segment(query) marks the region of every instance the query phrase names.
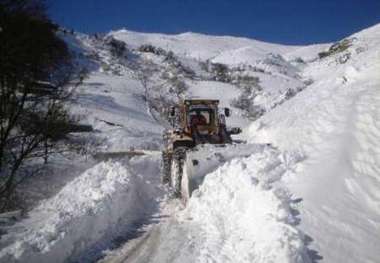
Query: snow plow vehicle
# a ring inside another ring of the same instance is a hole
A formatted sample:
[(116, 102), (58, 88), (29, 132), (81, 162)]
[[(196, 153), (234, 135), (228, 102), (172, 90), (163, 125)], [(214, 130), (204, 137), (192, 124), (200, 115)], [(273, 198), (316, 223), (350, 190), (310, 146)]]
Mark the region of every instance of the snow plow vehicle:
[(225, 107), (221, 114), (219, 107), (219, 100), (199, 99), (187, 99), (180, 103), (177, 107), (170, 107), (169, 118), (172, 128), (164, 132), (164, 149), (162, 153), (162, 182), (170, 185), (174, 191), (175, 197), (182, 198), (185, 203), (197, 185), (197, 181), (193, 176), (193, 167), (199, 165), (199, 161), (195, 157), (201, 146), (208, 145), (219, 145), (221, 146), (232, 143), (231, 135), (240, 133), (241, 129), (236, 127), (229, 129), (227, 128), (225, 118), (230, 116), (230, 109)]

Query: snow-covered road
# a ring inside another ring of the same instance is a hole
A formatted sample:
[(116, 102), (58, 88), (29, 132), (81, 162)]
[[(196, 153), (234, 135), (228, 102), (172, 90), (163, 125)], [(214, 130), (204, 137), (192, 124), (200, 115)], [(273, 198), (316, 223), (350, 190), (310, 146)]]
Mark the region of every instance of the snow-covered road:
[[(227, 37), (213, 37), (190, 33), (171, 36), (144, 34), (123, 30), (111, 33), (103, 39), (81, 35), (72, 36), (81, 55), (97, 65), (80, 87), (73, 109), (94, 127), (93, 140), (101, 152), (124, 152), (133, 148), (147, 150), (145, 155), (101, 161), (68, 183), (55, 195), (31, 210), (27, 218), (7, 228), (0, 241), (0, 263), (26, 262), (30, 263), (51, 262), (178, 262), (182, 263), (201, 262), (309, 263), (314, 262), (377, 263), (379, 258), (380, 204), (380, 24), (348, 38), (351, 46), (320, 59), (317, 53), (331, 45), (317, 45), (306, 47), (290, 47)], [(187, 96), (197, 96), (220, 99), (222, 105), (232, 108), (232, 117), (226, 122), (246, 129), (239, 139), (249, 143), (229, 145), (225, 147), (201, 146), (195, 154), (200, 164), (190, 169), (200, 180), (186, 207), (178, 200), (171, 198), (171, 190), (160, 183), (161, 136), (166, 120), (157, 121), (165, 105)], [(127, 60), (111, 55), (108, 36), (127, 41)], [(210, 62), (195, 59), (213, 59), (231, 66), (226, 75), (233, 80), (222, 82), (212, 71)], [(139, 45), (152, 43), (161, 48), (171, 46), (175, 59), (160, 54), (138, 51)], [(252, 121), (252, 116), (262, 116), (259, 120)], [(145, 74), (146, 84), (142, 81), (141, 74)], [(179, 86), (182, 93), (175, 93)]]
[(18, 233), (2, 241), (2, 245), (9, 243), (7, 247), (0, 252), (0, 259), (5, 262), (92, 262), (106, 255), (100, 262), (308, 262), (308, 253), (304, 241), (304, 235), (296, 227), (299, 220), (294, 201), (282, 181), (283, 177), (290, 176), (297, 168), (297, 163), (304, 158), (296, 154), (282, 153), (268, 145), (232, 145), (227, 147), (219, 148), (214, 153), (212, 147), (206, 147), (207, 159), (219, 160), (220, 164), (208, 174), (199, 189), (194, 192), (185, 209), (179, 200), (168, 199), (160, 180), (159, 172), (160, 152), (134, 157), (130, 160), (101, 162), (65, 186), (59, 194), (43, 203), (30, 213), (30, 218), (17, 225)]
[[(308, 251), (304, 242), (304, 235), (296, 228), (299, 218), (291, 196), (282, 182), (282, 176), (288, 177), (297, 167), (297, 163), (302, 160), (302, 156), (295, 154), (282, 154), (269, 146), (252, 145), (249, 157), (242, 158), (238, 157), (226, 162), (208, 174), (200, 188), (194, 192), (186, 208), (181, 209), (169, 202), (166, 208), (166, 212), (171, 209), (170, 216), (159, 224), (149, 228), (146, 233), (119, 249), (110, 253), (102, 262), (213, 262), (309, 262)], [(239, 152), (248, 147), (243, 144), (241, 149), (232, 146), (225, 149), (225, 154), (239, 156)], [(221, 159), (221, 151), (216, 153)], [(211, 157), (212, 147), (208, 149)]]

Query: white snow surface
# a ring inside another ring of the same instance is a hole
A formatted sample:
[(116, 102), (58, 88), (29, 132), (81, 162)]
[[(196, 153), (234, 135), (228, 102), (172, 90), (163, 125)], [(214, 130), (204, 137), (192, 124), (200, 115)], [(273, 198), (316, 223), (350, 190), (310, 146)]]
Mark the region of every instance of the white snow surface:
[(0, 262), (25, 262), (36, 263), (49, 262), (86, 261), (86, 250), (90, 257), (92, 253), (97, 253), (109, 240), (119, 236), (127, 235), (129, 227), (154, 210), (160, 190), (155, 184), (159, 181), (157, 161), (160, 155), (144, 156), (140, 159), (121, 162), (102, 162), (91, 168), (80, 176), (69, 183), (54, 197), (42, 203), (30, 213), (29, 217), (15, 226), (20, 233), (1, 241), (11, 244), (0, 251)]
[(201, 60), (212, 60), (215, 62), (223, 63), (231, 65), (255, 61), (263, 58), (269, 53), (273, 53), (282, 54), (300, 48), (296, 46), (288, 46), (268, 43), (246, 38), (233, 37), (227, 36), (212, 36), (189, 32), (176, 35), (170, 35), (151, 33), (141, 33), (130, 31), (124, 29), (115, 31), (108, 34), (118, 39), (123, 41), (135, 49), (144, 44), (150, 44), (162, 48), (166, 50), (170, 50), (179, 55)]
[[(139, 33), (123, 30), (112, 32), (108, 35), (125, 42), (128, 48), (133, 48), (131, 58), (134, 67), (118, 62), (107, 50), (96, 45), (96, 40), (80, 34), (71, 44), (77, 52), (94, 54), (91, 63), (84, 58), (81, 63), (90, 65), (92, 71), (78, 90), (73, 110), (83, 116), (84, 121), (94, 126), (96, 139), (103, 151), (120, 152), (135, 148), (146, 150), (146, 155), (100, 162), (70, 182), (52, 198), (46, 200), (28, 214), (27, 218), (9, 227), (0, 240), (0, 262), (94, 262), (100, 259), (104, 262), (253, 262), (259, 263), (360, 262), (377, 263), (380, 256), (380, 151), (380, 24), (351, 36), (354, 44), (346, 50), (319, 60), (318, 53), (330, 45), (316, 45), (305, 47), (292, 47), (233, 37), (218, 37), (192, 33), (173, 35)], [(166, 200), (171, 190), (162, 186), (160, 180), (160, 158), (161, 134), (165, 124), (150, 107), (148, 97), (159, 94), (162, 98), (175, 97), (168, 86), (161, 87), (160, 77), (167, 66), (161, 57), (136, 51), (143, 44), (150, 44), (174, 52), (182, 63), (198, 72), (201, 68), (197, 60), (225, 63), (232, 67), (249, 66), (265, 70), (250, 72), (260, 78), (261, 91), (254, 99), (255, 105), (265, 105), (266, 114), (253, 123), (243, 115), (242, 110), (230, 106), (233, 100), (240, 96), (241, 92), (234, 84), (201, 79), (185, 79), (188, 89), (181, 95), (220, 99), (223, 107), (232, 107), (233, 114), (229, 123), (247, 128), (241, 138), (248, 140), (248, 144), (238, 144), (221, 148), (205, 147), (194, 153), (195, 158), (204, 156), (195, 172), (200, 175), (199, 188), (195, 191), (185, 207), (175, 200)], [(144, 87), (135, 68), (143, 65), (153, 68), (148, 85)], [(292, 96), (285, 96), (291, 87), (302, 91)], [(314, 81), (308, 87), (303, 84), (305, 79)], [(151, 219), (158, 220), (158, 225), (152, 224)], [(305, 63), (295, 62), (300, 57)]]
[[(379, 233), (380, 228), (380, 30), (380, 24), (354, 35), (353, 46), (346, 51), (313, 63), (306, 68), (304, 74), (315, 80), (314, 84), (287, 102), (265, 115), (250, 127), (251, 142), (273, 143), (282, 150), (298, 150), (308, 157), (303, 163), (301, 172), (295, 177), (289, 178), (288, 185), (292, 192), (304, 199), (300, 211), (302, 216), (301, 227), (314, 241), (311, 246), (320, 253), (324, 262), (378, 262), (380, 243)], [(339, 58), (349, 51), (352, 57), (345, 63), (339, 63)]]
[(94, 128), (102, 131), (105, 135), (106, 143), (102, 146), (108, 151), (120, 151), (127, 150), (132, 147), (142, 149), (158, 149), (160, 145), (161, 141), (162, 128), (150, 113), (143, 97), (144, 89), (134, 75), (116, 76), (100, 73), (93, 73), (89, 79), (85, 80), (78, 95), (78, 102), (75, 106), (76, 112), (86, 117), (87, 122), (93, 125)]
[(331, 46), (331, 43), (328, 43), (324, 44), (318, 44), (310, 45), (298, 48), (285, 54), (284, 55), (285, 58), (290, 61), (300, 58), (306, 62), (310, 62), (317, 59), (318, 57), (318, 53), (319, 53), (327, 49)]
[(281, 153), (270, 146), (262, 145), (233, 145), (222, 148), (214, 148), (207, 146), (200, 149), (200, 153), (193, 156), (205, 156), (210, 162), (200, 159), (201, 173), (207, 173), (202, 184), (193, 194), (186, 208), (182, 210), (178, 205), (173, 209), (175, 214), (151, 230), (140, 238), (128, 243), (122, 248), (109, 253), (101, 262), (202, 262), (295, 262), (311, 262), (308, 253), (303, 233), (297, 229), (298, 217), (297, 212), (294, 208), (294, 201), (281, 179), (290, 176), (297, 168), (299, 162), (303, 160), (303, 156), (296, 153)]
[(280, 182), (283, 175), (290, 172), (289, 168), (295, 166), (299, 156), (292, 156), (292, 161), (287, 163), (287, 168), (281, 160), (283, 156), (280, 156), (276, 150), (268, 148), (261, 148), (256, 146), (258, 151), (245, 158), (234, 159), (207, 175), (201, 187), (193, 195), (184, 214), (198, 224), (201, 230), (200, 236), (204, 239), (202, 243), (198, 257), (194, 262), (310, 262), (301, 232), (295, 228), (296, 219), (290, 205), (290, 198), (285, 188), (275, 184)]

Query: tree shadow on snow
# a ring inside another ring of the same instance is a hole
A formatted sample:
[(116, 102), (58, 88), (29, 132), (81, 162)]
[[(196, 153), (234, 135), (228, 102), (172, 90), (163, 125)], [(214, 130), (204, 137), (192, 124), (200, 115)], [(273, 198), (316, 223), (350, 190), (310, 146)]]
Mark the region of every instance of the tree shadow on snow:
[(154, 215), (150, 216), (144, 217), (136, 220), (132, 223), (124, 230), (119, 233), (119, 235), (114, 236), (110, 239), (107, 238), (96, 243), (91, 246), (87, 249), (83, 251), (80, 255), (76, 256), (65, 261), (69, 263), (91, 263), (101, 261), (107, 257), (107, 251), (116, 251), (121, 248), (129, 242), (136, 239), (143, 237), (150, 229), (161, 222), (163, 218), (170, 217), (165, 215)]
[(116, 102), (114, 97), (110, 96), (103, 95), (97, 94), (79, 94), (78, 97), (78, 101), (82, 104), (86, 105), (88, 107), (93, 107), (100, 110), (110, 113), (116, 114), (124, 116), (126, 115), (130, 118), (146, 120), (150, 120), (148, 116), (144, 111), (138, 111), (130, 107), (123, 105), (121, 105)]
[(112, 243), (112, 247), (109, 248), (112, 249), (117, 249), (121, 247), (127, 243), (127, 242), (140, 237), (144, 234), (153, 226), (162, 222), (162, 219), (170, 216), (166, 215), (162, 215), (158, 216), (156, 215), (150, 217), (143, 220), (138, 220), (134, 222), (126, 232), (122, 235), (115, 238)]
[(315, 240), (309, 236), (310, 235), (304, 234), (304, 241), (305, 245), (307, 248), (307, 252), (310, 258), (312, 263), (317, 263), (323, 259), (323, 256), (320, 255), (319, 252), (313, 249), (309, 248), (310, 244)]
[[(310, 259), (312, 263), (317, 263), (323, 259), (323, 256), (320, 255), (318, 251), (315, 250), (310, 248), (311, 245), (314, 240), (312, 237), (304, 233), (303, 234), (303, 241), (307, 249), (307, 252)], [(294, 219), (292, 223), (292, 225), (296, 226), (300, 224), (301, 221), (300, 214), (299, 210), (291, 206), (290, 211)], [(291, 199), (291, 204), (298, 204), (302, 202), (304, 200), (301, 198)]]

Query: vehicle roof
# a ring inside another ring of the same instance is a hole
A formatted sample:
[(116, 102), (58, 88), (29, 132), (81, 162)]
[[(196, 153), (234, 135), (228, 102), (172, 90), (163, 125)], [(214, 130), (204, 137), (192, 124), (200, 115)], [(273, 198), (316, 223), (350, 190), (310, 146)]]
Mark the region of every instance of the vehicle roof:
[(185, 105), (189, 105), (204, 104), (219, 104), (219, 100), (205, 99), (185, 99), (184, 102)]

